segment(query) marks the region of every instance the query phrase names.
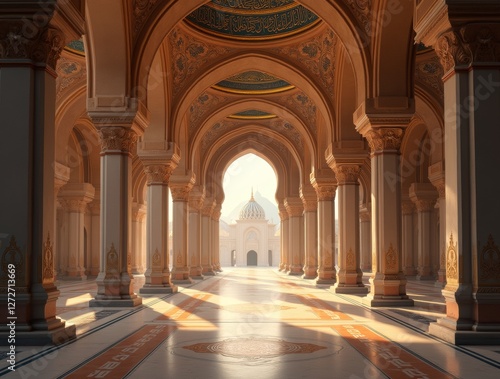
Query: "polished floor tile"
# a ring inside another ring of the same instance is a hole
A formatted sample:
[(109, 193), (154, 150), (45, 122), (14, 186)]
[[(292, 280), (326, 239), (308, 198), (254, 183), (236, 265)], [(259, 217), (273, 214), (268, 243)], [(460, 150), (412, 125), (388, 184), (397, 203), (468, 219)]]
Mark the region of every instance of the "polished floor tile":
[[(439, 289), (431, 282), (409, 281), (408, 292), (416, 303), (415, 307), (387, 308), (366, 308), (358, 296), (333, 294), (328, 287), (318, 287), (312, 282), (264, 268), (227, 268), (220, 274), (181, 288), (179, 293), (162, 297), (144, 297), (142, 305), (133, 309), (121, 308), (87, 308), (96, 289), (94, 281), (77, 283), (59, 282), (61, 295), (58, 301), (58, 311), (65, 320), (76, 325), (78, 336), (76, 340), (59, 347), (18, 347), (16, 372), (9, 374), (3, 361), (0, 372), (8, 377), (71, 378), (140, 378), (233, 379), (366, 378), (451, 378), (492, 379), (500, 377), (500, 340), (498, 346), (454, 346), (429, 335), (427, 329), (429, 323), (444, 315), (444, 303)], [(144, 279), (138, 276), (135, 285), (138, 291)]]

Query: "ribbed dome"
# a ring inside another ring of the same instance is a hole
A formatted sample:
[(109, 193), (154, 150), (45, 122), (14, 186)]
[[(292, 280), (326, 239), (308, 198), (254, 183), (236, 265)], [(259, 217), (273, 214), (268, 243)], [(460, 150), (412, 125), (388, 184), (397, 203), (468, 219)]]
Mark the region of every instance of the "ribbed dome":
[(251, 197), (249, 201), (241, 210), (239, 215), (239, 219), (242, 220), (265, 220), (265, 212), (263, 208), (256, 202), (253, 196), (253, 190), (252, 193)]

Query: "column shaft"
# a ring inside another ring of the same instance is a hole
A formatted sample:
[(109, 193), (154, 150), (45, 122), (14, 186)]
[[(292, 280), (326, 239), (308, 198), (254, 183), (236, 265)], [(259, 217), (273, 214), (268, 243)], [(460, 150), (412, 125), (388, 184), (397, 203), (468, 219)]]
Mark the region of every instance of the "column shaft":
[(188, 223), (189, 219), (188, 204), (189, 191), (192, 189), (192, 183), (182, 185), (176, 184), (174, 187), (171, 183), (171, 191), (173, 199), (173, 240), (172, 244), (173, 254), (172, 282), (176, 284), (188, 284), (193, 282), (189, 275), (190, 271), (188, 264)]

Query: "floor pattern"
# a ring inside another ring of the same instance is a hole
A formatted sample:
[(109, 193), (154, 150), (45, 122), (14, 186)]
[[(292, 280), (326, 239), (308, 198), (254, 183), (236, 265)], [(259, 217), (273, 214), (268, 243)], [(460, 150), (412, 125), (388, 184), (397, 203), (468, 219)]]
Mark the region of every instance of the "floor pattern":
[(500, 346), (484, 347), (457, 347), (439, 340), (425, 332), (429, 323), (442, 316), (439, 291), (430, 285), (415, 283), (430, 301), (420, 298), (420, 306), (403, 308), (371, 309), (360, 305), (360, 296), (336, 295), (326, 287), (317, 287), (312, 282), (283, 274), (271, 269), (249, 268), (229, 268), (220, 274), (181, 288), (178, 294), (144, 298), (142, 306), (131, 309), (87, 308), (83, 306), (95, 290), (91, 282), (63, 286), (57, 309), (64, 311), (61, 316), (77, 326), (78, 339), (57, 347), (24, 347), (18, 351), (16, 372), (9, 374), (3, 361), (0, 374), (9, 377), (76, 378), (161, 378), (217, 379), (254, 378), (264, 379), (335, 378), (394, 378), (441, 379), (466, 378), (497, 379), (500, 372)]

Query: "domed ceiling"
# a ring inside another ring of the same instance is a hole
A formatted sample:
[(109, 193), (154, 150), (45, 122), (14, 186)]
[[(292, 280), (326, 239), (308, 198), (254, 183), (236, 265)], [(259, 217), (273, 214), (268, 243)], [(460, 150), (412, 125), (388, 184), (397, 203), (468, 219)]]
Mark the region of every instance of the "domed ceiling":
[(232, 76), (214, 85), (213, 88), (223, 91), (238, 94), (249, 94), (253, 95), (275, 93), (281, 92), (295, 88), (295, 87), (284, 80), (268, 74), (258, 71), (247, 71), (242, 73)]
[(198, 8), (186, 17), (186, 22), (206, 33), (225, 38), (244, 40), (254, 40), (259, 41), (285, 37), (302, 32), (316, 25), (320, 20), (318, 16), (306, 8), (292, 0), (214, 0)]

